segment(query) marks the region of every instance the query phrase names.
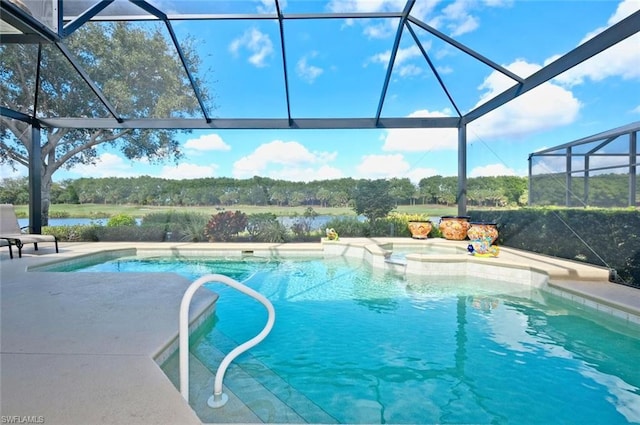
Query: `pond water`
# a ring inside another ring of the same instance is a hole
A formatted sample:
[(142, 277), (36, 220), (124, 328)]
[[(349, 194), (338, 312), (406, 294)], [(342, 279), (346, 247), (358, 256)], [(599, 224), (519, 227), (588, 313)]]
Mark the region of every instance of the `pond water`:
[[(108, 218), (97, 219), (95, 218), (49, 218), (49, 226), (63, 226), (86, 225), (106, 225)], [(348, 218), (345, 216), (321, 215), (309, 219), (312, 230), (323, 229), (329, 221), (336, 219), (341, 219)], [(304, 219), (304, 217), (298, 216), (292, 216), (290, 217), (278, 217), (278, 219), (285, 227), (289, 228), (299, 220)], [(29, 218), (20, 218), (18, 220), (20, 227), (29, 226)], [(366, 220), (362, 215), (357, 218), (361, 221)], [(140, 219), (136, 219), (137, 223), (140, 224), (142, 220)]]

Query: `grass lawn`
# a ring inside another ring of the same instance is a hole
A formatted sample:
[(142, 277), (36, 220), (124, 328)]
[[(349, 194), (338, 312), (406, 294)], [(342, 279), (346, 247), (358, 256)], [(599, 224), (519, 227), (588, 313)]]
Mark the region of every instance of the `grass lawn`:
[[(95, 204), (55, 204), (50, 207), (50, 218), (60, 217), (65, 218), (104, 218), (119, 214), (125, 214), (140, 218), (150, 213), (167, 211), (186, 212), (199, 212), (212, 215), (218, 213), (221, 207), (209, 206), (170, 207), (129, 205)], [(303, 215), (307, 208), (306, 206), (292, 207), (268, 206), (237, 205), (232, 207), (224, 207), (225, 210), (235, 211), (239, 210), (246, 214), (267, 213), (272, 213), (278, 216), (286, 216)], [(457, 206), (427, 205), (402, 205), (397, 207), (395, 211), (402, 213), (415, 214), (419, 213), (431, 216), (457, 215)], [(319, 215), (348, 216), (355, 216), (355, 211), (347, 207), (324, 207), (314, 206), (313, 210)], [(19, 218), (28, 217), (28, 205), (16, 205), (16, 212)]]

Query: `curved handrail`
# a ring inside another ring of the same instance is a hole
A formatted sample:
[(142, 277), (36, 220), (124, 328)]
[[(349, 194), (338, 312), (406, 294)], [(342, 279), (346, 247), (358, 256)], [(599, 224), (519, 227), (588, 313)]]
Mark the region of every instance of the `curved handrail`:
[(234, 349), (225, 356), (219, 366), (215, 376), (213, 394), (208, 401), (209, 406), (215, 408), (222, 407), (228, 399), (227, 395), (222, 392), (223, 379), (227, 368), (236, 357), (261, 342), (270, 333), (275, 321), (275, 310), (270, 301), (260, 293), (227, 276), (219, 274), (209, 274), (199, 278), (188, 287), (183, 297), (180, 308), (179, 325), (179, 350), (180, 372), (180, 391), (184, 399), (189, 403), (189, 342), (188, 319), (191, 300), (196, 290), (205, 283), (214, 282), (220, 282), (232, 287), (254, 298), (264, 305), (268, 313), (268, 320), (262, 331), (254, 337)]

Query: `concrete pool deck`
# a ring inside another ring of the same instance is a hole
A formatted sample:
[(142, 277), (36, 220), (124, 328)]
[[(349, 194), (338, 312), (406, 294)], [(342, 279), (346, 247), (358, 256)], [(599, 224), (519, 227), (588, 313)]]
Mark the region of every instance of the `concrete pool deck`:
[[(323, 253), (322, 243), (293, 244), (83, 243), (60, 243), (60, 254), (44, 243), (37, 252), (26, 246), (22, 258), (9, 259), (8, 249), (0, 250), (0, 412), (3, 423), (88, 424), (202, 424), (154, 359), (177, 337), (179, 303), (190, 281), (173, 274), (126, 274), (30, 272), (28, 268), (107, 250), (132, 249), (151, 252), (182, 250), (213, 256), (224, 250), (302, 253)], [(506, 248), (502, 248), (499, 258), (469, 258), (474, 262), (490, 262), (498, 266), (507, 265), (518, 268), (531, 268), (549, 274), (548, 290), (600, 309), (612, 309), (621, 318), (640, 324), (640, 290), (607, 282), (607, 269)], [(191, 309), (191, 319), (208, 314), (217, 296), (206, 289), (199, 289)], [(425, 241), (385, 238), (381, 239), (353, 239), (341, 241), (332, 248), (395, 243), (419, 245)], [(441, 241), (451, 246), (464, 247), (466, 242)]]

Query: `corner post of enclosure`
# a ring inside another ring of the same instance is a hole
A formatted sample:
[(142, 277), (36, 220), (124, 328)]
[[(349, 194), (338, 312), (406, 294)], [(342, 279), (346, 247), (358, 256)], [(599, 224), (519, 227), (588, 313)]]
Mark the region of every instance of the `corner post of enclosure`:
[(41, 128), (35, 120), (31, 124), (31, 141), (28, 165), (29, 197), (29, 233), (41, 233), (42, 223), (42, 169), (41, 146)]
[(532, 175), (533, 165), (533, 154), (529, 154), (528, 159), (528, 194), (527, 205), (530, 206), (532, 205), (532, 190), (533, 186), (532, 181), (533, 173)]
[(629, 133), (629, 199), (628, 206), (635, 207), (637, 202), (636, 196), (637, 184), (637, 157), (638, 153), (637, 148), (637, 131)]
[(456, 199), (458, 207), (458, 215), (463, 216), (467, 215), (467, 145), (466, 122), (461, 119), (458, 128), (458, 187)]
[(571, 207), (572, 185), (572, 150), (571, 146), (566, 148), (565, 175), (565, 185), (566, 189), (565, 200), (565, 207)]

